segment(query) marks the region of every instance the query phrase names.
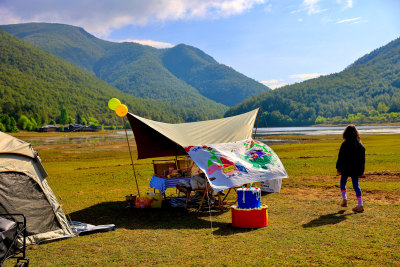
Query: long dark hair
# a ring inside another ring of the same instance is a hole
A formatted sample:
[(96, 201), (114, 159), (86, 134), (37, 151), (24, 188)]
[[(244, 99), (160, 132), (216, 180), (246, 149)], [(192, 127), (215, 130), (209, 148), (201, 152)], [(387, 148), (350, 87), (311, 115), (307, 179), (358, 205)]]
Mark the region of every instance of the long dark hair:
[(352, 124), (347, 126), (343, 133), (343, 139), (347, 141), (361, 142), (360, 141), (360, 136), (357, 129), (356, 129), (355, 125)]

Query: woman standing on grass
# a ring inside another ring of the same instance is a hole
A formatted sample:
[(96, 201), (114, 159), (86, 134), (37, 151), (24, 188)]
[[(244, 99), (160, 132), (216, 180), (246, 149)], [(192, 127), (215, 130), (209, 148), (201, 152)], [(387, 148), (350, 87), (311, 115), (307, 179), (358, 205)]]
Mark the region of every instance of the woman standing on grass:
[(338, 158), (336, 165), (338, 175), (341, 175), (340, 185), (342, 197), (343, 200), (341, 204), (342, 207), (347, 207), (347, 202), (346, 185), (348, 177), (350, 176), (352, 180), (353, 187), (355, 191), (357, 198), (357, 206), (353, 208), (353, 212), (362, 212), (364, 211), (362, 199), (362, 195), (361, 190), (359, 186), (359, 177), (363, 175), (365, 167), (365, 148), (361, 142), (359, 134), (355, 126), (353, 125), (348, 125), (343, 133), (343, 142), (340, 148)]

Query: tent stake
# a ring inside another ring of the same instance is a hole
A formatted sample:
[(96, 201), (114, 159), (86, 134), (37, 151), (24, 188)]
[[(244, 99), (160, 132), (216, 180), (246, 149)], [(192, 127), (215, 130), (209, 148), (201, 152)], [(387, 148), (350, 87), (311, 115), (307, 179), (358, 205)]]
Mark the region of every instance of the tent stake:
[(255, 140), (257, 132), (259, 120), (262, 108), (260, 105), (259, 110), (259, 112), (258, 113), (256, 126), (255, 133), (253, 139)]
[(126, 138), (128, 145), (129, 152), (131, 160), (131, 162), (132, 166), (135, 179), (137, 189), (139, 197), (140, 197), (140, 193), (137, 180), (135, 169), (132, 156), (129, 142), (127, 132), (126, 126), (125, 117), (123, 117), (123, 123), (126, 136)]

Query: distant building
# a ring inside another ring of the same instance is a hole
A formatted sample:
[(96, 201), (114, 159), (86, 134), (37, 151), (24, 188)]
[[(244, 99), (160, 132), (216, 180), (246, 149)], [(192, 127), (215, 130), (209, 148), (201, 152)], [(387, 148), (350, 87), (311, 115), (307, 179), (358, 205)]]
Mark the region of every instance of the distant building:
[[(76, 124), (72, 124), (67, 127), (64, 127), (64, 132), (95, 132), (99, 131), (99, 128), (97, 127), (91, 127), (86, 125)], [(47, 125), (42, 127), (39, 130), (39, 132), (61, 132), (61, 126)]]
[(45, 126), (41, 126), (43, 127), (39, 128), (39, 132), (59, 132), (61, 129), (61, 127), (52, 125), (47, 125)]
[(76, 124), (72, 124), (68, 126), (70, 127), (64, 129), (64, 131), (73, 132), (95, 132), (100, 130), (96, 127), (92, 128), (92, 127), (86, 125)]

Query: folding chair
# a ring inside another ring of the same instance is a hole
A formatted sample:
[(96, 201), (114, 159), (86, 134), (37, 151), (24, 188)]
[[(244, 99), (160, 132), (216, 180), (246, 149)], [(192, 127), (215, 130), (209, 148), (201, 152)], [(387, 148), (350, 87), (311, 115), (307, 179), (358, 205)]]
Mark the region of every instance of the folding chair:
[[(186, 198), (185, 209), (187, 209), (188, 203), (190, 199), (191, 195), (192, 192), (201, 193), (202, 193), (202, 198), (198, 209), (198, 213), (200, 211), (203, 204), (207, 195), (207, 203), (211, 202), (210, 201), (210, 195), (214, 192), (210, 185), (208, 180), (204, 189), (194, 189), (183, 187), (179, 185), (175, 185), (180, 194), (181, 192), (185, 194)], [(220, 193), (219, 192), (217, 193), (218, 199), (218, 205), (216, 205), (219, 209), (223, 209), (223, 203), (222, 198)], [(216, 178), (212, 178), (210, 179), (214, 179)]]
[[(29, 266), (29, 260), (26, 256), (25, 252), (26, 244), (26, 217), (22, 214), (0, 214), (0, 266), (2, 266), (5, 261), (10, 258), (16, 258), (17, 262), (15, 266)], [(17, 241), (22, 241), (22, 245), (20, 247)]]
[[(212, 195), (214, 191), (211, 187), (208, 181), (204, 190), (204, 191), (202, 199), (200, 203), (200, 205), (198, 209), (198, 213), (201, 209), (201, 208), (206, 196), (207, 196), (207, 203), (210, 203), (210, 194)], [(218, 205), (216, 205), (218, 209), (222, 210), (223, 208), (223, 201), (220, 192), (217, 193), (218, 201)], [(212, 178), (209, 180), (213, 180), (216, 178)]]

